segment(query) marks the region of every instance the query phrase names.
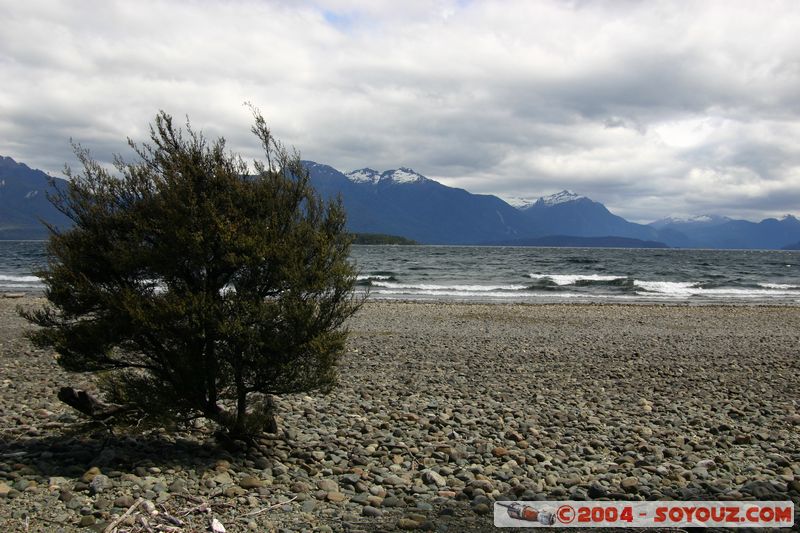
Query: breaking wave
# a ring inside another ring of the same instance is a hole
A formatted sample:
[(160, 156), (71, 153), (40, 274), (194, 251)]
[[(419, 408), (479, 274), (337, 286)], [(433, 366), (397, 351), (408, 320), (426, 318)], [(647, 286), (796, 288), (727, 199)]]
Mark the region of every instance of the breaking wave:
[(41, 279), (37, 276), (25, 275), (20, 276), (14, 275), (0, 275), (0, 282), (5, 282), (28, 283), (40, 283)]
[(531, 274), (526, 275), (532, 281), (523, 284), (427, 283), (401, 282), (393, 276), (389, 277), (364, 276), (364, 281), (368, 281), (373, 297), (394, 297), (416, 298), (441, 297), (463, 299), (527, 300), (539, 298), (585, 298), (594, 299), (613, 298), (680, 299), (766, 299), (777, 296), (782, 297), (800, 296), (800, 286), (774, 283), (750, 284), (731, 281), (682, 281), (640, 280), (629, 276), (592, 274)]

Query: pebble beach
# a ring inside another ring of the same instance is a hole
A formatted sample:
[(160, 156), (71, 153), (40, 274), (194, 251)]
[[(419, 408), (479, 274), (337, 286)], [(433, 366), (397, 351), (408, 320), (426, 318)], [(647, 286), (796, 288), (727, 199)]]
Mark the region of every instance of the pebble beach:
[(15, 308), (43, 305), (41, 298), (0, 299), (0, 531), (147, 531), (211, 531), (215, 523), (229, 531), (491, 531), (494, 500), (705, 500), (800, 500), (800, 308), (788, 306), (543, 305), (431, 303), (369, 301), (349, 323), (350, 338), (339, 368), (339, 384), (330, 394), (299, 394), (276, 398), (279, 432), (244, 450), (221, 446), (210, 425), (125, 432), (89, 424), (55, 397), (62, 385), (94, 390), (93, 376), (67, 373), (57, 366), (53, 353), (32, 347), (22, 334), (28, 327)]

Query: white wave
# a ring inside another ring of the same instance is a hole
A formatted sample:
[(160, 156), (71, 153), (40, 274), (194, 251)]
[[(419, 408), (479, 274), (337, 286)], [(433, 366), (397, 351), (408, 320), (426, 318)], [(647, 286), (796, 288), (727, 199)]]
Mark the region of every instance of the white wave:
[(525, 295), (521, 293), (505, 292), (481, 291), (448, 290), (444, 289), (427, 289), (410, 292), (400, 289), (383, 289), (371, 294), (381, 296), (387, 295), (408, 296), (446, 296), (468, 298), (474, 297), (477, 298), (498, 298), (507, 299), (524, 297)]
[(530, 278), (539, 280), (544, 279), (550, 279), (559, 286), (568, 285), (573, 285), (579, 281), (611, 281), (619, 279), (627, 279), (627, 276), (623, 275), (609, 275), (587, 274), (562, 275), (560, 274), (542, 274), (544, 275), (529, 273)]
[(406, 284), (382, 281), (373, 281), (372, 287), (400, 290), (425, 291), (449, 291), (458, 293), (467, 292), (477, 292), (481, 293), (493, 291), (518, 291), (528, 288), (524, 285), (494, 285), (490, 286), (478, 285), (447, 285), (425, 284)]
[(376, 298), (423, 299), (429, 297), (448, 297), (470, 301), (502, 300), (509, 301), (540, 301), (545, 302), (565, 299), (572, 299), (581, 301), (592, 300), (631, 301), (632, 296), (591, 294), (564, 292), (540, 294), (527, 291), (507, 292), (474, 292), (439, 290), (423, 290), (415, 292), (410, 292), (403, 290), (384, 289), (371, 292), (371, 296)]
[(410, 292), (406, 290), (396, 289), (382, 289), (371, 293), (371, 295), (376, 297), (395, 296), (414, 298), (426, 296), (431, 297), (452, 297), (468, 299), (496, 299), (517, 300), (568, 298), (585, 298), (588, 296), (576, 293), (556, 293), (544, 295), (536, 295), (530, 292), (506, 292), (484, 291), (465, 291), (461, 290), (429, 289)]
[(388, 280), (392, 278), (392, 276), (384, 275), (358, 275), (357, 277), (357, 281), (374, 280)]
[(796, 292), (789, 290), (792, 286), (776, 286), (772, 288), (743, 288), (729, 287), (707, 288), (700, 287), (694, 282), (647, 281), (634, 280), (634, 286), (655, 295), (662, 295), (666, 297), (688, 297), (692, 296), (715, 297), (726, 297), (749, 298), (781, 295), (796, 296)]
[(695, 282), (681, 282), (659, 281), (646, 281), (634, 280), (634, 287), (640, 288), (646, 291), (668, 295), (683, 296), (689, 296), (700, 293), (703, 289), (697, 287)]
[(39, 282), (41, 281), (40, 277), (27, 275), (27, 276), (4, 275), (0, 275), (0, 281), (11, 282), (28, 283)]
[(795, 290), (800, 289), (800, 286), (796, 285), (783, 284), (769, 283), (765, 283), (763, 284), (759, 284), (761, 287), (769, 289), (786, 290)]

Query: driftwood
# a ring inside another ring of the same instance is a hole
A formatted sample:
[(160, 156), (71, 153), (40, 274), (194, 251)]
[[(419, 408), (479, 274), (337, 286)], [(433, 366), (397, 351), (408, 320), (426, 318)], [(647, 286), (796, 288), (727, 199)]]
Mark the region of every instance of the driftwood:
[(113, 404), (106, 404), (97, 399), (87, 392), (83, 390), (76, 389), (72, 387), (62, 387), (58, 394), (58, 399), (77, 410), (95, 420), (104, 420), (119, 413), (132, 410), (130, 407)]
[(295, 496), (290, 499), (286, 501), (277, 503), (264, 508), (246, 513), (245, 516), (254, 516), (282, 506), (287, 504), (297, 499), (298, 496)]
[(111, 533), (115, 532), (118, 526), (129, 516), (144, 502), (144, 498), (139, 497), (135, 503), (128, 508), (126, 512), (119, 517), (108, 525), (103, 531), (103, 533)]

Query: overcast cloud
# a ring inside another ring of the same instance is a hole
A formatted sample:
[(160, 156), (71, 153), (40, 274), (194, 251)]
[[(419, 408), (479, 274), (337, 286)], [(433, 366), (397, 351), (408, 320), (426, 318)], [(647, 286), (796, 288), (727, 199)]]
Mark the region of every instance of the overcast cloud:
[(110, 160), (113, 152), (126, 153), (125, 137), (143, 140), (149, 122), (159, 109), (184, 117), (211, 136), (224, 135), (234, 150), (257, 157), (257, 141), (248, 133), (252, 117), (242, 103), (249, 100), (261, 109), (276, 135), (311, 159), (347, 171), (367, 165), (380, 170), (407, 166), (448, 185), (501, 196), (535, 197), (569, 188), (605, 203), (611, 210), (632, 220), (647, 221), (669, 215), (715, 213), (753, 219), (800, 211), (800, 2), (568, 1), (258, 1), (96, 1), (60, 2), (0, 0), (0, 153), (58, 176), (65, 162), (72, 162), (70, 137), (91, 148), (97, 159)]

